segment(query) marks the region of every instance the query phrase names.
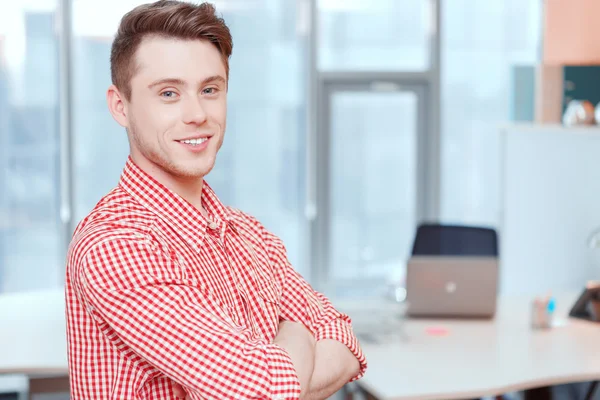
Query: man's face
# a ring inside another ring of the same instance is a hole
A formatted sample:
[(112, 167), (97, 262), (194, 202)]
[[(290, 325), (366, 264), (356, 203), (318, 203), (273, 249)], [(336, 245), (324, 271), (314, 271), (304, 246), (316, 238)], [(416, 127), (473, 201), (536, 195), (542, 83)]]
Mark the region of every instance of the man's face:
[(131, 81), (131, 100), (127, 101), (121, 97), (124, 117), (122, 123), (128, 130), (132, 157), (138, 165), (161, 170), (176, 179), (201, 178), (208, 174), (215, 164), (217, 153), (223, 143), (226, 121), (226, 106), (227, 84), (225, 67), (219, 51), (208, 42), (197, 40), (181, 40), (152, 37), (143, 40), (136, 54), (137, 70)]

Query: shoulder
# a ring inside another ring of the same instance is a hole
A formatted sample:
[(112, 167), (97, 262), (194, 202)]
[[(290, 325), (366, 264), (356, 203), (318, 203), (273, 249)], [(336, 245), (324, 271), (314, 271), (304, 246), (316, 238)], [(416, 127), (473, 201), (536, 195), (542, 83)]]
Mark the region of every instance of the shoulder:
[(231, 219), (236, 222), (244, 223), (254, 225), (260, 225), (260, 222), (253, 216), (237, 208), (229, 206), (225, 206), (228, 212)]
[(253, 216), (236, 208), (231, 207), (227, 207), (230, 213), (232, 220), (236, 225), (237, 230), (245, 236), (250, 238), (254, 242), (259, 241), (265, 245), (268, 251), (274, 249), (280, 251), (285, 251), (285, 247), (282, 240), (276, 235), (264, 227), (265, 226)]
[(105, 259), (124, 259), (135, 247), (137, 251), (142, 250), (149, 242), (150, 234), (154, 228), (156, 219), (154, 215), (134, 201), (122, 191), (115, 189), (102, 199), (88, 215), (80, 222), (75, 231), (69, 247), (67, 262), (67, 269), (80, 268), (88, 258), (93, 256)]
[(237, 230), (245, 235), (249, 235), (253, 237), (262, 239), (264, 235), (265, 228), (255, 217), (239, 209), (232, 207), (228, 206), (227, 209), (229, 213), (230, 220), (235, 226)]

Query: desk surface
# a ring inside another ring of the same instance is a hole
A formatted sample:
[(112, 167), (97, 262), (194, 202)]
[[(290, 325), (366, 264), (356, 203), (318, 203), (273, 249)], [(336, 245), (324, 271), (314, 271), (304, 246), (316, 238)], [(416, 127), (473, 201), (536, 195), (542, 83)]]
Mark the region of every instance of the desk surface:
[(66, 375), (68, 370), (66, 342), (64, 303), (64, 293), (62, 289), (27, 293), (6, 294), (0, 295), (0, 374), (26, 374), (31, 376), (40, 375), (48, 376), (57, 375)]
[[(556, 384), (600, 379), (600, 324), (566, 318), (569, 309), (577, 296), (559, 296), (555, 325), (551, 330), (531, 330), (530, 325), (530, 298), (500, 299), (496, 319), (487, 321), (463, 320), (407, 320), (405, 324), (406, 340), (401, 338), (393, 324), (386, 327), (391, 333), (380, 335), (376, 343), (362, 342), (369, 366), (366, 375), (357, 383), (380, 400), (412, 400), (473, 398)], [(367, 320), (356, 314), (355, 319), (357, 333)], [(443, 332), (430, 333), (432, 328)]]
[[(552, 384), (600, 379), (600, 325), (577, 320), (566, 319), (565, 315), (576, 296), (567, 296), (558, 298), (557, 321), (559, 325), (548, 331), (534, 331), (530, 329), (530, 298), (500, 299), (497, 316), (493, 321), (410, 320), (406, 323), (407, 341), (397, 335), (394, 324), (387, 324), (391, 334), (382, 336), (376, 345), (363, 340), (362, 345), (369, 363), (369, 369), (359, 384), (381, 400), (434, 399), (444, 398), (451, 399), (479, 397)], [(64, 306), (64, 293), (60, 290), (26, 294), (0, 295), (0, 374), (24, 373), (30, 375), (65, 375), (67, 371)], [(361, 325), (373, 323), (357, 313), (352, 313), (358, 333)], [(428, 328), (443, 328), (449, 332), (445, 335), (432, 335), (427, 333)], [(374, 313), (368, 312), (369, 317), (373, 319)]]

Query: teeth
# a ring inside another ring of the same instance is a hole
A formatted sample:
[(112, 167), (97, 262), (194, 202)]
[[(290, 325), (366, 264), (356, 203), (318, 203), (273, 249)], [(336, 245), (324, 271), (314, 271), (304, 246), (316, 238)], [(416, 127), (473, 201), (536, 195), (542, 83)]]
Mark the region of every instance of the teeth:
[(197, 145), (198, 145), (206, 141), (208, 139), (206, 138), (200, 138), (202, 139), (197, 139), (185, 140), (179, 141), (186, 144)]

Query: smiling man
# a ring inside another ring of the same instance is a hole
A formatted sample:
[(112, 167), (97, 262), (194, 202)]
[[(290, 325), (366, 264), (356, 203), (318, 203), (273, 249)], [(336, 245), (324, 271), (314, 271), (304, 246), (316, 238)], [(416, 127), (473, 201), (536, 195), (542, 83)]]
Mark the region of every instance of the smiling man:
[(161, 1), (137, 7), (123, 17), (111, 51), (112, 84), (107, 93), (108, 108), (116, 121), (126, 129), (131, 151), (117, 187), (105, 196), (75, 230), (68, 256), (66, 278), (67, 323), (71, 392), (73, 400), (170, 399), (187, 396), (192, 399), (325, 399), (349, 381), (360, 378), (367, 366), (348, 317), (336, 310), (325, 296), (313, 290), (288, 262), (284, 244), (250, 215), (223, 205), (203, 178), (211, 171), (225, 135), (228, 79), (232, 40), (229, 30), (210, 4), (194, 5), (176, 1)]

